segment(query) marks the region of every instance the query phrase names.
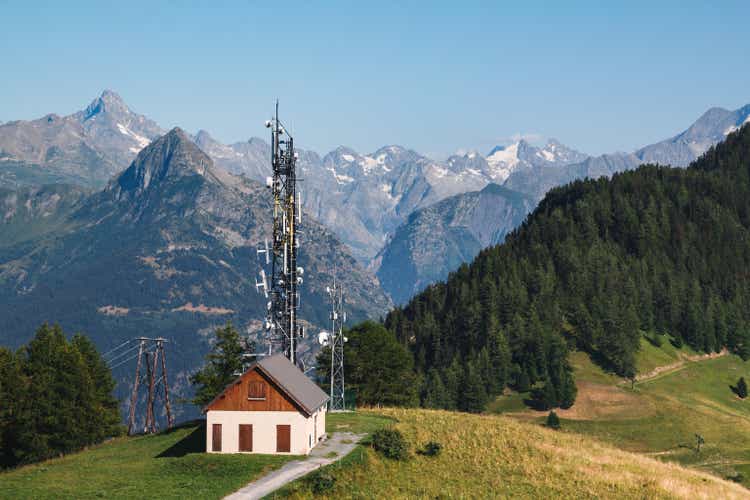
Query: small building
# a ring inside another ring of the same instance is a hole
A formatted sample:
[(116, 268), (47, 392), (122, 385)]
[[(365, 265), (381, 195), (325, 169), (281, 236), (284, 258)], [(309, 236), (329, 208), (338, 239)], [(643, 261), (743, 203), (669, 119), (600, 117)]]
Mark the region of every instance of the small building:
[(206, 451), (216, 453), (308, 454), (316, 444), (325, 437), (325, 419), (328, 396), (283, 355), (279, 354), (263, 358), (251, 365), (246, 372), (229, 385), (210, 403), (204, 408), (207, 422)]

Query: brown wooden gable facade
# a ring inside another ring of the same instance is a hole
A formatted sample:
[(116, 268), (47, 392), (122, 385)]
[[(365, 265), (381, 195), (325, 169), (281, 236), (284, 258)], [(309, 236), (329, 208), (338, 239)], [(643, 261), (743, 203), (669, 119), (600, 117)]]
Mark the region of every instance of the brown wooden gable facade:
[(215, 399), (205, 407), (204, 411), (214, 410), (237, 411), (292, 411), (306, 413), (303, 409), (298, 406), (278, 385), (269, 378), (256, 366), (241, 376), (230, 385)]

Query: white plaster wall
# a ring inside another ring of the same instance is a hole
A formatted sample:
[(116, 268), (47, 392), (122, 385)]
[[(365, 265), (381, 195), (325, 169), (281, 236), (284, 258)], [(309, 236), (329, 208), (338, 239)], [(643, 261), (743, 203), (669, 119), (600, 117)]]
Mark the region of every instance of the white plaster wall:
[(318, 430), (317, 434), (319, 442), (325, 435), (325, 426), (327, 411), (324, 405), (318, 412), (318, 417), (317, 422)]
[(306, 419), (301, 413), (289, 411), (276, 412), (272, 411), (228, 411), (212, 410), (207, 412), (206, 450), (211, 453), (212, 445), (212, 424), (222, 424), (222, 453), (239, 453), (239, 424), (253, 424), (253, 453), (276, 454), (276, 425), (291, 425), (290, 446), (290, 454), (306, 455), (310, 452), (309, 437), (312, 427), (313, 418)]
[[(306, 430), (308, 437), (308, 443), (312, 443), (312, 447), (316, 446), (323, 436), (323, 432), (321, 430), (321, 420), (325, 424), (325, 406), (312, 415), (306, 422)], [(316, 415), (317, 417), (317, 427), (318, 431), (316, 436)], [(325, 427), (323, 425), (323, 431)]]

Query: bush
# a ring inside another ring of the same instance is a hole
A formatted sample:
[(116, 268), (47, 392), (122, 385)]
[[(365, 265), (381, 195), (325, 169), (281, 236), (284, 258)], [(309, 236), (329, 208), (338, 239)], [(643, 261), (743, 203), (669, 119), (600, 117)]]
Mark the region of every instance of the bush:
[(308, 480), (311, 489), (314, 494), (321, 494), (332, 489), (334, 487), (336, 479), (335, 477), (327, 472), (318, 471), (310, 476)]
[(408, 446), (401, 432), (395, 429), (379, 429), (372, 435), (372, 444), (374, 449), (388, 458), (396, 460), (404, 460), (408, 458)]
[(748, 395), (748, 387), (744, 377), (740, 377), (740, 378), (737, 384), (736, 391), (737, 395), (741, 398), (743, 399), (747, 397)]
[(742, 484), (745, 479), (744, 475), (741, 473), (736, 473), (732, 475), (731, 475), (725, 478), (727, 479), (734, 482)]
[(443, 446), (439, 443), (434, 441), (430, 441), (425, 445), (424, 449), (420, 450), (418, 453), (422, 455), (429, 456), (436, 456), (440, 454)]
[(560, 422), (559, 418), (555, 412), (554, 411), (550, 411), (547, 418), (546, 422), (546, 426), (553, 429), (560, 429)]
[(671, 339), (670, 338), (670, 343), (676, 348), (682, 348), (683, 344), (682, 339), (679, 337), (675, 337)]

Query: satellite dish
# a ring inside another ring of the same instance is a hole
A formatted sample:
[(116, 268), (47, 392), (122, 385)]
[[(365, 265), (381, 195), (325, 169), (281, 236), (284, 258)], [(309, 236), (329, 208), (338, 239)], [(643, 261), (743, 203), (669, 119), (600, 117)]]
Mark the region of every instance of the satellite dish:
[(330, 333), (326, 331), (320, 331), (318, 335), (318, 343), (322, 346), (326, 346), (329, 344), (330, 340)]

